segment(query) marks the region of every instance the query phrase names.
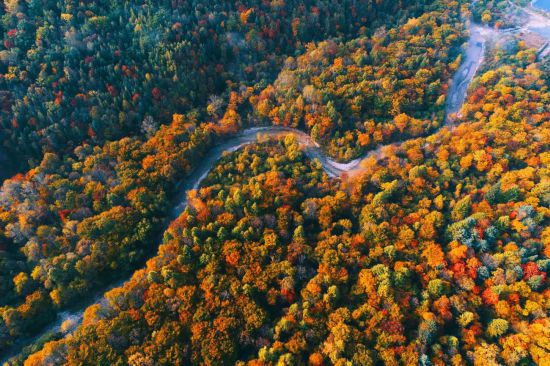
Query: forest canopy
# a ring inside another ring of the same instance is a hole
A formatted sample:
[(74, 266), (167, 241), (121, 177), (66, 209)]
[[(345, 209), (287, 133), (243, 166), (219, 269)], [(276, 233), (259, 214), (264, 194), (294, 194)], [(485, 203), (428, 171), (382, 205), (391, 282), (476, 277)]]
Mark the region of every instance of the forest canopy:
[[(407, 365), (550, 365), (550, 296), (547, 274), (550, 264), (550, 177), (550, 61), (507, 30), (506, 41), (479, 43), (481, 64), (468, 88), (460, 113), (449, 119), (449, 93), (468, 56), (464, 45), (475, 21), (490, 35), (511, 27), (509, 11), (526, 3), (486, 0), (203, 1), (8, 0), (0, 9), (0, 270), (0, 354), (8, 366), (69, 365)], [(262, 131), (271, 131), (273, 138), (262, 137)]]
[(333, 37), (350, 40), (360, 31), (369, 33), (386, 24), (391, 25), (411, 15), (420, 13), (429, 1), (404, 2), (363, 0), (357, 1), (241, 1), (139, 1), (9, 0), (0, 10), (0, 33), (3, 39), (0, 49), (0, 140), (10, 156), (17, 156), (16, 168), (36, 167), (46, 152), (69, 153), (83, 142), (98, 145), (127, 136), (149, 136), (162, 124), (168, 123), (173, 113), (194, 113), (204, 117), (218, 117), (231, 91), (260, 82), (269, 83), (276, 75), (285, 57), (302, 51), (307, 43)]
[(347, 42), (360, 33), (367, 36), (380, 27), (397, 27), (412, 16), (435, 6), (421, 1), (402, 6), (389, 1), (375, 2), (364, 0), (321, 4), (269, 3), (252, 1), (248, 3), (184, 1), (172, 3), (49, 2), (45, 7), (39, 2), (16, 1), (5, 7), (1, 25), (5, 38), (3, 55), (10, 55), (1, 65), (0, 89), (6, 90), (0, 121), (0, 135), (8, 156), (19, 156), (14, 168), (32, 168), (5, 181), (0, 192), (0, 287), (4, 296), (0, 300), (0, 351), (36, 332), (55, 319), (57, 313), (79, 301), (84, 295), (103, 288), (115, 279), (136, 269), (154, 252), (177, 193), (177, 183), (188, 175), (215, 144), (248, 124), (256, 89), (273, 81), (287, 56), (302, 52), (308, 44), (329, 38)]
[(340, 181), (329, 178), (317, 162), (307, 159), (292, 137), (251, 146), (223, 158), (207, 176), (200, 189), (190, 194), (188, 208), (169, 228), (157, 255), (123, 287), (107, 293), (107, 303), (88, 308), (82, 326), (69, 338), (47, 344), (43, 351), (30, 357), (25, 365), (38, 365), (46, 359), (58, 364), (242, 364), (259, 365), (282, 364), (438, 364), (512, 365), (526, 363), (545, 364), (548, 360), (547, 274), (550, 243), (547, 223), (549, 198), (547, 138), (550, 94), (538, 63), (525, 63), (522, 50), (515, 54), (501, 54), (490, 62), (490, 69), (476, 79), (465, 107), (465, 122), (452, 131), (445, 128), (431, 137), (414, 139), (387, 149), (384, 160), (368, 159), (361, 174)]

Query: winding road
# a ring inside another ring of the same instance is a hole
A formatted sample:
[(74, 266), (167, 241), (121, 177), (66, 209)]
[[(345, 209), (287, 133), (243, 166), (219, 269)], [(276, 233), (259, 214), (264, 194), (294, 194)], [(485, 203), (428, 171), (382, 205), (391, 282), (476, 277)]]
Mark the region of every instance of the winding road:
[(486, 40), (484, 28), (476, 24), (471, 24), (469, 29), (470, 31), (470, 37), (464, 54), (465, 58), (453, 77), (451, 87), (448, 94), (446, 104), (446, 124), (450, 123), (454, 115), (459, 114), (462, 106), (465, 100), (468, 88), (479, 67), (483, 61)]
[[(361, 161), (373, 156), (381, 158), (385, 149), (400, 144), (396, 143), (381, 146), (362, 157), (345, 164), (338, 163), (328, 157), (318, 144), (307, 134), (299, 130), (283, 127), (272, 126), (246, 129), (239, 134), (214, 147), (203, 160), (200, 166), (184, 181), (179, 184), (176, 202), (180, 202), (174, 208), (167, 219), (167, 223), (178, 217), (187, 206), (187, 193), (193, 189), (197, 189), (217, 161), (222, 157), (224, 153), (238, 150), (243, 146), (257, 141), (259, 135), (270, 137), (277, 137), (289, 135), (294, 135), (308, 157), (319, 161), (328, 175), (332, 177), (337, 177), (344, 173), (353, 174), (361, 169)], [(468, 88), (479, 67), (483, 60), (486, 40), (484, 36), (483, 27), (475, 24), (469, 24), (470, 35), (464, 55), (464, 60), (454, 75), (450, 89), (447, 97), (445, 125), (451, 125), (455, 115), (459, 112), (464, 102)], [(20, 353), (25, 346), (35, 343), (44, 335), (60, 332), (65, 335), (70, 334), (80, 324), (85, 310), (88, 306), (99, 303), (107, 303), (104, 293), (114, 288), (122, 286), (129, 278), (113, 284), (88, 300), (80, 303), (78, 309), (60, 312), (55, 321), (38, 335), (16, 343), (1, 360), (0, 364), (4, 364), (10, 358)]]

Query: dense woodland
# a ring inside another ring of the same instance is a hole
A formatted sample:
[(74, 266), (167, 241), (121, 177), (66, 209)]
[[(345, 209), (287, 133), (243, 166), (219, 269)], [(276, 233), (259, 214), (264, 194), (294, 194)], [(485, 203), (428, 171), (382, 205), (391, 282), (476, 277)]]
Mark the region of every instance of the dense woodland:
[(346, 43), (337, 43), (331, 40), (319, 43), (308, 48), (307, 52), (297, 58), (289, 58), (273, 85), (269, 86), (251, 100), (259, 116), (270, 119), (272, 123), (302, 128), (310, 132), (313, 138), (324, 145), (331, 156), (346, 161), (352, 159), (381, 144), (423, 135), (441, 126), (444, 119), (444, 103), (450, 77), (461, 61), (458, 46), (464, 42), (459, 3), (443, 5), (417, 18), (412, 18), (400, 27), (378, 29), (371, 37), (361, 37)]
[(50, 344), (27, 360), (25, 365), (72, 364), (180, 365), (189, 364), (311, 365), (386, 364), (456, 365), (545, 364), (550, 360), (548, 350), (549, 331), (547, 274), (550, 251), (548, 209), (550, 195), (548, 142), (550, 93), (540, 65), (534, 62), (534, 52), (520, 47), (510, 54), (498, 53), (474, 83), (464, 110), (464, 123), (452, 130), (445, 128), (431, 137), (414, 139), (386, 149), (382, 160), (368, 159), (361, 175), (331, 181), (317, 162), (306, 159), (292, 138), (249, 147), (225, 157), (190, 198), (190, 207), (168, 229), (158, 254), (124, 286), (107, 294), (108, 303), (87, 309), (82, 327), (71, 337)]
[[(550, 179), (550, 61), (537, 61), (536, 52), (517, 40), (487, 56), (453, 128), (441, 128), (450, 80), (462, 60), (460, 45), (468, 38), (464, 24), (468, 17), (498, 28), (503, 1), (417, 1), (198, 1), (142, 2), (6, 0), (0, 25), (0, 86), (2, 101), (0, 116), (0, 165), (4, 156), (20, 173), (2, 182), (0, 197), (0, 354), (41, 331), (61, 312), (136, 270), (129, 282), (107, 293), (105, 302), (87, 308), (82, 325), (73, 333), (53, 332), (10, 361), (9, 365), (341, 365), (485, 365), (550, 364), (550, 306), (547, 274), (550, 264)], [(363, 161), (357, 174), (330, 179), (318, 161), (309, 159), (294, 137), (260, 142), (224, 155), (197, 189), (188, 193), (188, 208), (166, 230), (179, 196), (179, 186), (213, 147), (249, 125), (287, 125), (307, 131), (332, 159), (347, 161), (385, 144), (380, 153)]]
[[(139, 6), (111, 4), (111, 8), (95, 4), (64, 4), (62, 10), (72, 9), (73, 17), (63, 15), (55, 21), (60, 31), (71, 25), (74, 32), (79, 21), (85, 23), (73, 37), (89, 39), (79, 32), (90, 32), (91, 39), (83, 49), (76, 45), (59, 48), (39, 42), (26, 42), (27, 48), (13, 46), (12, 52), (35, 55), (30, 64), (38, 65), (43, 53), (51, 61), (35, 76), (9, 67), (18, 77), (3, 76), (7, 90), (24, 92), (5, 114), (11, 120), (0, 132), (8, 135), (6, 148), (17, 156), (44, 156), (36, 167), (5, 182), (0, 192), (0, 286), (4, 295), (0, 300), (0, 350), (38, 330), (54, 318), (58, 310), (70, 305), (95, 289), (134, 269), (154, 252), (179, 181), (197, 164), (212, 144), (251, 122), (246, 117), (251, 113), (250, 102), (258, 99), (273, 72), (285, 59), (274, 54), (299, 52), (309, 41), (337, 36), (338, 43), (362, 33), (368, 35), (380, 26), (391, 28), (398, 38), (415, 32), (413, 22), (401, 27), (401, 18), (426, 9), (441, 16), (441, 28), (451, 32), (448, 22), (458, 20), (457, 4), (450, 8), (438, 3), (422, 6), (422, 2), (404, 6), (386, 2), (352, 2), (296, 6), (291, 2), (279, 4), (212, 4), (214, 12), (200, 4), (166, 4), (170, 11), (151, 14), (150, 4)], [(16, 2), (3, 18), (7, 22), (47, 22), (61, 5), (49, 11), (33, 3)], [(446, 59), (448, 45), (457, 39), (454, 33), (445, 39), (440, 31), (422, 34), (436, 24), (418, 30), (420, 36), (442, 50), (441, 57)], [(141, 51), (152, 57), (163, 55), (188, 62), (193, 59), (183, 53), (203, 52), (193, 63), (170, 67), (158, 60), (142, 59)], [(161, 18), (173, 25), (165, 37), (171, 51), (161, 51), (157, 47), (168, 47), (161, 42), (143, 41), (152, 36), (151, 29), (162, 29)], [(121, 47), (125, 29), (140, 41), (140, 46)], [(227, 53), (223, 64), (208, 71), (208, 56), (218, 62)], [(47, 80), (56, 87), (19, 86), (19, 83), (42, 83)], [(217, 46), (212, 44), (217, 33), (230, 37)], [(59, 118), (41, 111), (41, 107), (52, 105)], [(226, 51), (214, 52), (215, 47), (227, 47), (232, 39), (239, 41)], [(99, 79), (117, 87), (97, 90)], [(209, 74), (222, 78), (224, 83), (205, 82)], [(200, 31), (183, 32), (183, 24), (196, 25)], [(71, 118), (80, 122), (69, 128), (60, 122)], [(173, 119), (173, 123), (158, 129), (166, 115)], [(288, 14), (293, 14), (292, 28), (279, 23), (288, 20)], [(106, 41), (99, 41), (107, 29), (114, 33)], [(93, 111), (102, 113), (101, 122), (90, 117)], [(55, 95), (57, 102), (43, 102), (47, 95)], [(23, 58), (17, 62), (17, 68), (29, 67)], [(121, 134), (136, 136), (107, 142)], [(197, 80), (186, 83), (178, 72)], [(98, 21), (99, 12), (105, 12), (110, 18)], [(21, 115), (32, 112), (36, 117), (19, 119)], [(175, 110), (189, 110), (186, 115), (170, 113)], [(117, 26), (127, 18), (133, 20), (124, 27)], [(27, 37), (29, 32), (14, 33), (14, 37)], [(82, 140), (87, 141), (71, 150), (70, 146)], [(426, 51), (425, 43), (420, 43), (418, 52)], [(365, 59), (364, 63), (377, 63), (371, 51), (372, 60)], [(159, 99), (148, 88), (159, 89)], [(374, 20), (377, 13), (390, 15)], [(399, 47), (389, 37), (390, 47)], [(162, 81), (166, 77), (178, 86)], [(81, 96), (70, 97), (69, 90)], [(272, 33), (267, 25), (277, 27)], [(48, 36), (48, 43), (57, 38)], [(172, 55), (175, 49), (183, 54)], [(50, 54), (59, 51), (57, 58)]]
[(293, 55), (303, 49), (307, 43), (332, 37), (353, 38), (361, 31), (368, 32), (422, 11), (426, 0), (408, 2), (387, 0), (303, 1), (201, 1), (197, 0), (143, 1), (7, 0), (4, 7), (0, 7), (0, 33), (4, 41), (0, 44), (0, 94), (1, 102), (0, 139), (20, 169), (37, 166), (45, 152), (68, 153), (84, 141), (95, 145), (126, 136), (151, 135), (159, 124), (168, 123), (173, 113), (194, 113), (206, 117), (216, 118), (227, 101), (228, 91), (251, 84), (271, 82), (284, 60), (284, 55)]
[(149, 243), (156, 240), (169, 209), (169, 198), (174, 189), (176, 181), (183, 178), (212, 143), (216, 127), (206, 124), (195, 129), (195, 123), (186, 121), (181, 115), (175, 115), (172, 124), (159, 130), (156, 135), (145, 144), (129, 138), (107, 144), (102, 148), (85, 145), (75, 149), (76, 159), (62, 160), (54, 153), (47, 153), (41, 164), (24, 176), (17, 176), (5, 182), (0, 194), (0, 201), (3, 209), (0, 213), (1, 240), (3, 248), (0, 271), (2, 288), (2, 315), (0, 344), (4, 347), (18, 337), (39, 329), (55, 316), (55, 309), (69, 304), (95, 288), (113, 280), (113, 273), (123, 274), (133, 269), (144, 257), (146, 251), (155, 249)]

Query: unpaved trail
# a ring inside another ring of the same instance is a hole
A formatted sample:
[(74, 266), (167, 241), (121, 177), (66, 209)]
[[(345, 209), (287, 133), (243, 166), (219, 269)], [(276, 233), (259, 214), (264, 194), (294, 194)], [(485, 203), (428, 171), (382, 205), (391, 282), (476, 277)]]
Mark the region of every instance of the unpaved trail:
[(459, 112), (465, 100), (468, 88), (482, 62), (485, 49), (486, 37), (483, 27), (473, 23), (470, 27), (470, 38), (464, 56), (465, 58), (456, 72), (453, 78), (451, 86), (447, 97), (446, 108), (446, 120), (449, 121), (453, 115)]

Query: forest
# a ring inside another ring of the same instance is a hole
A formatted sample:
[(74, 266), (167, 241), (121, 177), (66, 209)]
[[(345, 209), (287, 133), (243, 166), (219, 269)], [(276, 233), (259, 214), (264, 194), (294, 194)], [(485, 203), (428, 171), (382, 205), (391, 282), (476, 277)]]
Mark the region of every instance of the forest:
[(528, 61), (529, 50), (519, 49), (516, 53), (500, 54), (491, 61), (491, 68), (476, 79), (464, 108), (464, 123), (454, 130), (445, 129), (430, 137), (413, 139), (393, 148), (384, 160), (367, 159), (363, 174), (338, 181), (329, 178), (317, 163), (306, 158), (292, 137), (250, 146), (224, 157), (189, 198), (189, 208), (168, 228), (158, 253), (122, 287), (107, 293), (107, 303), (87, 308), (82, 325), (72, 337), (48, 343), (42, 351), (29, 357), (25, 365), (39, 365), (43, 362), (74, 364), (180, 365), (189, 364), (311, 365), (386, 364), (456, 365), (545, 364), (548, 360), (549, 323), (546, 279), (550, 246), (547, 222), (550, 187), (548, 179), (548, 134), (550, 95), (539, 64)]
[(327, 147), (327, 154), (344, 161), (355, 158), (379, 145), (427, 134), (441, 126), (444, 119), (444, 103), (450, 77), (460, 62), (458, 45), (463, 43), (463, 31), (459, 16), (460, 7), (448, 7), (444, 13), (438, 9), (410, 19), (400, 27), (387, 30), (381, 28), (370, 37), (361, 37), (346, 43), (337, 43), (331, 40), (318, 43), (296, 59), (289, 57), (274, 83), (263, 90), (252, 101), (259, 118), (269, 118), (273, 124), (297, 127), (310, 131), (313, 138)]
[[(313, 365), (550, 365), (550, 294), (547, 276), (550, 265), (550, 60), (537, 58), (537, 51), (515, 37), (504, 46), (494, 44), (471, 83), (459, 115), (450, 124), (446, 105), (453, 76), (464, 61), (469, 21), (495, 28), (509, 28), (506, 1), (427, 0), (261, 1), (89, 1), (9, 0), (0, 9), (0, 91), (0, 165), (0, 290), (0, 354), (8, 366), (69, 365)], [(338, 164), (361, 159), (351, 173), (333, 176), (295, 133), (267, 139), (258, 128), (257, 141), (227, 150), (191, 191), (182, 192), (182, 183), (191, 178), (216, 147), (250, 127), (282, 126), (306, 132), (320, 152)], [(82, 320), (50, 328), (64, 313), (81, 308)], [(87, 302), (125, 278), (99, 301)], [(182, 214), (175, 209), (185, 196)]]
[(0, 137), (9, 156), (18, 156), (15, 165), (18, 170), (36, 166), (45, 152), (69, 153), (84, 142), (96, 145), (128, 136), (150, 136), (159, 124), (166, 124), (174, 113), (194, 113), (204, 118), (217, 115), (222, 110), (229, 91), (256, 84), (269, 83), (287, 55), (293, 55), (303, 49), (307, 43), (333, 37), (346, 40), (361, 31), (368, 31), (420, 12), (427, 0), (416, 0), (410, 4), (404, 2), (363, 0), (327, 1), (267, 1), (251, 0), (242, 2), (186, 0), (164, 1), (141, 1), (7, 0), (1, 10), (0, 32), (4, 41), (0, 48), (0, 87), (1, 91)]
[[(156, 250), (148, 243), (158, 239), (175, 184), (189, 172), (219, 135), (235, 132), (243, 122), (236, 112), (249, 92), (246, 87), (252, 81), (270, 80), (270, 69), (281, 63), (285, 52), (295, 52), (316, 35), (345, 37), (356, 32), (360, 22), (367, 23), (377, 13), (408, 13), (407, 7), (393, 8), (390, 1), (375, 4), (365, 1), (351, 13), (346, 10), (356, 6), (355, 2), (328, 3), (323, 7), (251, 3), (249, 9), (229, 2), (211, 3), (211, 10), (202, 3), (138, 4), (52, 2), (50, 9), (40, 8), (40, 2), (15, 2), (4, 9), (3, 24), (6, 30), (5, 51), (17, 60), (3, 75), (2, 82), (12, 95), (4, 101), (17, 100), (4, 114), (0, 135), (13, 156), (27, 156), (33, 169), (6, 182), (1, 193), (0, 245), (4, 248), (0, 265), (0, 286), (4, 294), (0, 304), (7, 306), (0, 334), (0, 349), (21, 335), (31, 333), (52, 319), (56, 309), (69, 304), (86, 292), (112, 280), (112, 272), (130, 272), (145, 256), (145, 252)], [(300, 37), (283, 24), (292, 10), (294, 29), (300, 29)], [(55, 29), (60, 37), (44, 36), (48, 29)], [(137, 43), (122, 53), (121, 44)], [(168, 118), (174, 122), (160, 129), (161, 122)], [(159, 43), (151, 39), (153, 28), (158, 35)], [(319, 16), (329, 14), (333, 16), (320, 23)], [(218, 45), (212, 34), (224, 36)], [(18, 159), (23, 168), (26, 159)], [(174, 63), (185, 59), (189, 64)], [(420, 3), (410, 7), (415, 12)]]

